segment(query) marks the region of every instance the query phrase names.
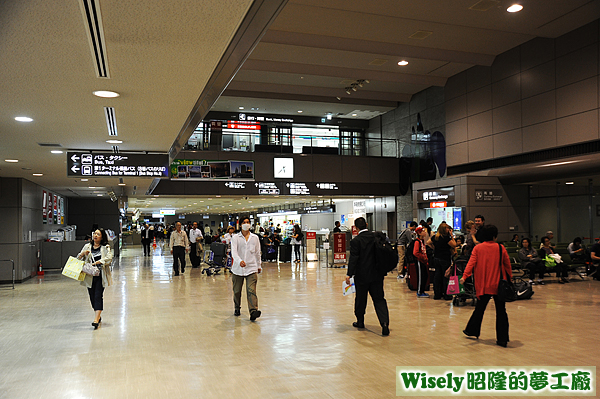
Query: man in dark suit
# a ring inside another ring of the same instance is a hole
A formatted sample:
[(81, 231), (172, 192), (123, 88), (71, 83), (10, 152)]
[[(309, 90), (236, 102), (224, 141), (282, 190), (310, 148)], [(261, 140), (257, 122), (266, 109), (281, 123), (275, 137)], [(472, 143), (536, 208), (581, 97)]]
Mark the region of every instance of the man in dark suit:
[(355, 305), (355, 313), (357, 321), (352, 324), (357, 328), (364, 328), (364, 316), (366, 308), (368, 294), (370, 294), (373, 301), (376, 313), (382, 328), (382, 335), (386, 336), (389, 335), (389, 315), (387, 303), (384, 297), (384, 276), (377, 271), (375, 260), (375, 237), (373, 233), (367, 230), (367, 224), (364, 218), (360, 217), (355, 220), (354, 224), (359, 231), (358, 235), (350, 241), (350, 256), (346, 280), (347, 284), (350, 284), (350, 279), (353, 275), (356, 290)]
[(151, 254), (150, 249), (150, 245), (153, 239), (153, 230), (150, 229), (147, 223), (146, 223), (142, 229), (141, 232), (141, 240), (143, 248), (144, 256), (148, 256)]

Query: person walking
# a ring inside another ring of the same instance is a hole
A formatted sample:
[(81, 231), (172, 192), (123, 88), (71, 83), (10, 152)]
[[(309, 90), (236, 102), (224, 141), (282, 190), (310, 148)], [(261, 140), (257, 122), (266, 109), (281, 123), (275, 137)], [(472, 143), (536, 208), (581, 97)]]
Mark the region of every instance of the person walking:
[(85, 279), (80, 284), (87, 286), (90, 301), (95, 313), (95, 317), (92, 323), (94, 329), (98, 329), (98, 327), (101, 322), (101, 314), (103, 310), (103, 294), (105, 287), (112, 285), (111, 265), (113, 257), (112, 252), (108, 243), (108, 238), (104, 229), (100, 228), (93, 232), (92, 241), (85, 244), (77, 257), (79, 259), (84, 259), (95, 266), (100, 270), (100, 274), (97, 276), (86, 275)]
[(384, 276), (377, 270), (375, 256), (375, 237), (373, 233), (367, 230), (367, 224), (363, 216), (355, 219), (354, 224), (359, 231), (357, 236), (350, 241), (350, 255), (347, 272), (346, 283), (350, 285), (350, 278), (353, 277), (356, 290), (355, 303), (355, 314), (357, 321), (352, 324), (357, 328), (365, 328), (364, 319), (368, 294), (371, 296), (379, 322), (382, 328), (382, 335), (385, 336), (389, 335), (389, 313), (384, 294)]
[(179, 276), (179, 264), (181, 264), (181, 273), (183, 274), (185, 271), (185, 256), (186, 252), (189, 252), (190, 247), (190, 243), (187, 234), (182, 230), (182, 226), (180, 222), (177, 222), (175, 230), (171, 233), (170, 244), (170, 249), (173, 256), (173, 264), (174, 276)]
[(493, 225), (483, 225), (478, 232), (481, 243), (475, 246), (460, 282), (464, 283), (467, 278), (474, 274), (475, 289), (478, 300), (474, 311), (463, 333), (470, 337), (479, 337), (484, 313), (490, 299), (494, 298), (496, 313), (496, 344), (505, 348), (509, 340), (509, 323), (504, 301), (498, 296), (498, 287), (501, 276), (510, 281), (512, 277), (511, 263), (506, 249), (500, 244), (496, 243), (498, 229)]
[(434, 288), (434, 300), (446, 299), (447, 300), (452, 299), (451, 295), (446, 295), (445, 288), (447, 285), (445, 274), (446, 270), (452, 265), (452, 257), (456, 247), (456, 242), (452, 235), (451, 227), (443, 221), (439, 226), (435, 235), (427, 241), (426, 245), (430, 246), (434, 251), (434, 257), (433, 261), (435, 269), (434, 280), (433, 284)]
[(190, 260), (193, 268), (200, 268), (201, 259), (199, 255), (198, 246), (201, 246), (201, 242), (203, 238), (202, 232), (198, 227), (198, 223), (194, 221), (192, 227), (189, 232), (190, 250)]
[(261, 312), (258, 308), (258, 300), (256, 290), (258, 275), (261, 271), (261, 255), (260, 244), (258, 236), (250, 231), (251, 226), (249, 217), (242, 217), (240, 222), (242, 231), (234, 236), (231, 241), (231, 252), (233, 259), (233, 264), (231, 269), (234, 301), (234, 316), (241, 316), (241, 292), (245, 280), (248, 306), (251, 321), (254, 321), (261, 316)]
[(152, 243), (153, 237), (153, 230), (148, 227), (150, 226), (146, 223), (142, 229), (141, 232), (141, 240), (143, 248), (143, 255), (148, 257), (151, 253), (150, 248), (150, 244)]

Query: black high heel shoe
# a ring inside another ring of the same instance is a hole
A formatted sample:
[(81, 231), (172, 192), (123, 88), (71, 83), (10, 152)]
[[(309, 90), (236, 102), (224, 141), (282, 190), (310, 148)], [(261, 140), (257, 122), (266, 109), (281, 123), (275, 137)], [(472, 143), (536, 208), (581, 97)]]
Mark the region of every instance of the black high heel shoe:
[(466, 336), (471, 337), (476, 337), (474, 338), (479, 339), (479, 335), (470, 334), (466, 331), (468, 330), (463, 330), (463, 332)]
[(92, 322), (92, 327), (93, 325), (95, 330), (98, 329), (100, 323), (101, 323), (102, 320), (101, 317), (97, 323), (96, 322)]

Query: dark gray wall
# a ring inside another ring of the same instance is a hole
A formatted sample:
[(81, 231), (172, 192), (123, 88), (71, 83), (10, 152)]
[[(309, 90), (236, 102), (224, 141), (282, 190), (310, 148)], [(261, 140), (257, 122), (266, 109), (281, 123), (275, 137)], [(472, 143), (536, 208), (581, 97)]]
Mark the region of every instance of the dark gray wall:
[(555, 39), (537, 38), (499, 55), (491, 67), (476, 66), (450, 78), (445, 88), (447, 158), (449, 166), (473, 162), (599, 139), (599, 60), (599, 22), (596, 21)]
[(118, 235), (120, 231), (119, 214), (118, 202), (113, 202), (107, 199), (69, 198), (69, 204), (67, 213), (69, 224), (77, 226), (77, 237), (83, 237), (87, 234), (91, 234), (92, 225), (96, 224), (100, 227), (113, 230)]
[[(64, 225), (50, 224), (43, 224), (42, 214), (43, 204), (43, 194), (44, 188), (27, 180), (16, 178), (0, 178), (0, 218), (3, 222), (0, 232), (0, 259), (11, 259), (15, 260), (16, 280), (20, 282), (36, 274), (37, 270), (37, 252), (41, 247), (41, 242), (46, 239), (49, 231), (58, 229)], [(12, 279), (12, 272), (9, 262), (0, 262), (0, 281), (5, 282)], [(65, 206), (68, 207), (68, 201), (65, 197)], [(29, 239), (31, 231), (31, 240)]]

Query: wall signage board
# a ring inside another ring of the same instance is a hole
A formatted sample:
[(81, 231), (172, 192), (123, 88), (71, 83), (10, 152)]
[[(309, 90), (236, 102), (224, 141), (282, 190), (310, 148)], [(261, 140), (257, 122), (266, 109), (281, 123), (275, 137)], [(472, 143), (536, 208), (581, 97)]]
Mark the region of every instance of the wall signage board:
[(289, 195), (309, 195), (311, 194), (309, 189), (306, 184), (307, 183), (287, 183), (286, 186), (289, 190)]
[(324, 206), (312, 206), (304, 207), (298, 210), (299, 215), (300, 214), (304, 214), (325, 213), (330, 213), (335, 212), (335, 205), (328, 205)]
[(232, 182), (228, 182), (224, 183), (225, 187), (227, 187), (230, 189), (246, 189), (246, 182), (237, 182), (230, 181)]
[(475, 202), (503, 202), (503, 193), (501, 189), (475, 189)]
[(221, 161), (199, 160), (189, 160), (175, 159), (171, 164), (171, 179), (202, 180), (206, 181), (215, 180), (235, 179), (238, 180), (254, 180), (254, 161), (247, 161), (231, 160)]
[(43, 191), (43, 224), (47, 224), (47, 209), (48, 211), (47, 205), (48, 201), (47, 200), (48, 193), (44, 190)]
[(366, 201), (364, 200), (357, 200), (353, 201), (353, 213), (355, 214), (355, 218), (362, 216), (362, 217), (366, 216)]
[(430, 208), (443, 208), (447, 207), (447, 202), (445, 201), (439, 201), (437, 202), (430, 202)]
[(74, 152), (67, 152), (67, 175), (70, 177), (124, 177), (128, 176), (133, 177), (168, 177), (168, 155), (164, 154), (126, 154), (104, 153)]
[(317, 259), (316, 232), (307, 231), (306, 234), (306, 245), (307, 259), (310, 261), (318, 260)]
[(238, 121), (247, 121), (268, 122), (289, 123), (293, 123), (295, 119), (278, 116), (258, 115), (249, 115), (245, 113), (238, 113)]
[(259, 130), (261, 129), (260, 124), (251, 122), (242, 122), (228, 121), (227, 126), (230, 129), (251, 130)]
[(316, 183), (316, 185), (317, 189), (324, 190), (333, 190), (331, 191), (339, 190), (339, 185), (335, 183)]
[(256, 185), (255, 186), (258, 190), (258, 195), (280, 195), (281, 191), (277, 184), (278, 183), (270, 182), (258, 182), (254, 184)]
[(438, 188), (426, 190), (418, 190), (417, 195), (417, 203), (428, 203), (434, 201), (443, 201), (450, 202), (455, 200), (455, 194), (454, 187), (448, 187), (444, 188)]
[(346, 233), (334, 233), (334, 258), (333, 263), (337, 265), (340, 264), (346, 264)]

